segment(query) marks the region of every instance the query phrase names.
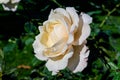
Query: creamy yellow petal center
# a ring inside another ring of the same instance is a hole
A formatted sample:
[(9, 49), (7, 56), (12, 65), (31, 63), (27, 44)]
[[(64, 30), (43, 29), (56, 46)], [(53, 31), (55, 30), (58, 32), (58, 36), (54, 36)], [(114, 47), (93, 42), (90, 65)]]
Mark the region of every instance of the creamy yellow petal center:
[(58, 21), (57, 20), (55, 21), (50, 21), (45, 24), (43, 30), (42, 36), (40, 42), (47, 47), (46, 48), (44, 51), (44, 55), (50, 57), (54, 57), (60, 55), (61, 54), (63, 53), (61, 53), (64, 47), (65, 46), (68, 39), (68, 33), (66, 27)]

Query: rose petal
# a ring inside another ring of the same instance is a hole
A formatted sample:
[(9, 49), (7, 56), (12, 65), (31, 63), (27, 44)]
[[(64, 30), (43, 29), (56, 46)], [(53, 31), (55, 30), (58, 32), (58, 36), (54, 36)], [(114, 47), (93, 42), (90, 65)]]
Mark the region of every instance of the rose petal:
[(81, 14), (83, 19), (83, 21), (85, 24), (89, 24), (92, 23), (92, 17), (91, 17), (88, 15), (82, 12)]
[(65, 16), (70, 20), (70, 17), (66, 10), (62, 8), (57, 8), (53, 11), (57, 14), (61, 14)]
[(52, 18), (52, 15), (54, 15), (54, 12), (52, 8), (48, 17), (48, 19)]
[[(56, 21), (57, 20), (65, 27), (67, 31), (71, 30), (70, 29), (69, 27), (70, 25), (69, 21), (65, 16), (58, 14), (56, 14), (52, 9), (51, 11), (47, 22), (46, 20), (44, 23), (45, 26), (45, 22), (46, 23), (50, 20)], [(66, 32), (68, 33), (70, 32)]]
[(86, 39), (90, 34), (91, 30), (89, 25), (92, 21), (92, 18), (88, 15), (84, 13), (81, 13), (81, 14), (83, 21), (82, 31), (81, 35), (79, 39), (79, 44), (80, 46), (85, 39), (86, 41)]
[(38, 28), (41, 33), (43, 30), (43, 26), (39, 26)]
[[(54, 45), (55, 44), (57, 44), (55, 43), (64, 38), (64, 42), (65, 44), (68, 38), (68, 32), (66, 28), (67, 27), (63, 27), (65, 26), (59, 23), (61, 22), (57, 21), (54, 21), (54, 19), (51, 23), (49, 20), (48, 25), (47, 23), (44, 29), (45, 30), (44, 34), (41, 35), (43, 35), (42, 42), (45, 42), (45, 45), (46, 43), (48, 47), (50, 47)], [(47, 37), (45, 39), (43, 39), (46, 35)], [(53, 26), (54, 24), (54, 28)], [(52, 26), (52, 24), (53, 24), (53, 25)], [(48, 35), (49, 36), (47, 36), (47, 35)], [(47, 41), (45, 41), (45, 40), (46, 40)], [(62, 43), (63, 43), (63, 42), (62, 41)]]
[(79, 19), (79, 18), (78, 14), (77, 14), (75, 9), (72, 7), (67, 7), (66, 10), (69, 14), (71, 18), (73, 25), (76, 25), (73, 27), (78, 27)]
[(64, 42), (65, 42), (64, 39), (62, 39), (56, 43), (51, 47), (50, 48), (46, 48), (45, 51), (44, 55), (51, 58), (54, 57), (61, 56), (59, 55), (64, 55), (65, 50), (66, 52), (67, 46)]
[(74, 32), (76, 28), (75, 25), (72, 25), (70, 29), (70, 33), (73, 33)]
[(35, 55), (38, 59), (43, 60), (47, 60), (48, 58), (43, 55), (43, 50), (46, 48), (41, 44), (39, 38), (40, 40), (40, 33), (37, 37), (36, 35), (36, 39), (33, 44), (34, 51), (36, 54)]
[[(78, 14), (77, 14), (75, 9), (72, 7), (67, 7), (66, 10), (69, 14), (71, 18), (72, 24), (70, 28), (70, 33), (72, 34), (74, 33), (76, 28), (78, 28), (79, 23), (78, 25), (79, 22), (79, 18)], [(73, 35), (72, 36), (71, 38), (70, 36), (68, 42), (69, 40), (68, 44), (69, 43), (71, 42), (76, 39), (73, 39)], [(71, 41), (70, 41), (70, 40), (71, 40)]]
[(83, 24), (82, 31), (82, 32), (79, 39), (79, 45), (81, 45), (82, 44), (85, 39), (86, 41), (86, 39), (90, 34), (91, 30), (89, 25), (87, 24)]
[(68, 29), (67, 31), (66, 27), (63, 26), (65, 25), (56, 25), (54, 29), (54, 34), (52, 35), (55, 35), (60, 39), (64, 37), (68, 37)]
[(68, 44), (72, 43), (74, 39), (73, 34), (69, 34), (69, 37), (67, 43)]
[(74, 71), (77, 66), (79, 62), (80, 58), (79, 56), (81, 51), (85, 44), (85, 42), (81, 45), (73, 46), (74, 52), (73, 56), (69, 59), (68, 68), (72, 71)]
[[(62, 8), (58, 8), (54, 10), (51, 10), (50, 14), (49, 14), (48, 20), (50, 20), (54, 18), (54, 19), (57, 19), (58, 20), (58, 19), (61, 20), (61, 22), (64, 22), (65, 25), (70, 26), (71, 25), (71, 19), (67, 11), (65, 11), (65, 9), (62, 9)], [(62, 20), (61, 19), (62, 19)]]
[(63, 25), (66, 29), (68, 34), (69, 32), (68, 33), (69, 29), (69, 25), (68, 27), (69, 23), (68, 19), (64, 19), (66, 18), (62, 15), (55, 13), (52, 9), (51, 12), (50, 12), (48, 20), (43, 23), (43, 25), (44, 25), (49, 22), (55, 21), (59, 21), (61, 25)]
[(52, 46), (53, 48), (61, 52), (62, 53), (63, 53), (67, 50), (68, 46), (68, 45), (63, 42), (65, 42), (64, 39), (62, 39), (60, 40)]
[(54, 75), (58, 72), (60, 72), (58, 71), (63, 69), (67, 66), (68, 62), (68, 59), (72, 56), (73, 52), (70, 52), (64, 56), (63, 59), (55, 61), (54, 61), (50, 59), (47, 61), (46, 66), (50, 72), (51, 71), (52, 71), (52, 75)]
[[(89, 55), (89, 52), (91, 52), (89, 50), (87, 51), (88, 48), (85, 45), (80, 53), (80, 56), (79, 57), (80, 57), (80, 60), (78, 65), (75, 70), (73, 71), (74, 73), (83, 71), (84, 68), (86, 68), (87, 65), (87, 60)], [(86, 51), (87, 51), (87, 52)]]
[(74, 29), (74, 41), (73, 45), (79, 45), (79, 39), (82, 33), (83, 20), (81, 16), (79, 19), (79, 25), (76, 29), (75, 31)]

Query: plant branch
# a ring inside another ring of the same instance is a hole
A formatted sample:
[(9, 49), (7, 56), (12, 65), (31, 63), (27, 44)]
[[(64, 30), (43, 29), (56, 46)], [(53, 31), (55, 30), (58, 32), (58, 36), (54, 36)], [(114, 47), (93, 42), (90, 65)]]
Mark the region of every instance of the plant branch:
[(62, 7), (62, 5), (55, 0), (50, 0), (56, 4), (60, 7)]
[(108, 9), (104, 9), (108, 12), (107, 14), (103, 21), (101, 23), (99, 27), (101, 28), (104, 24), (110, 15), (117, 10), (118, 7), (120, 7), (120, 3), (118, 4), (110, 11)]

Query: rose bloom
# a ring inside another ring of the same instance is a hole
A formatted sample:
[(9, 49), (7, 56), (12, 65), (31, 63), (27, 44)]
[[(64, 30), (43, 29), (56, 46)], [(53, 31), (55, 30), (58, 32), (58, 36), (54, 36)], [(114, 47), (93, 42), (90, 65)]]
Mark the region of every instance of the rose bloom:
[(9, 11), (13, 11), (13, 12), (17, 10), (18, 4), (20, 1), (21, 0), (0, 0), (0, 4), (1, 3), (4, 10)]
[(56, 74), (61, 70), (67, 67), (68, 68), (75, 73), (83, 70), (87, 65), (87, 61), (89, 54), (90, 51), (86, 45), (86, 39), (90, 34), (91, 29), (90, 28), (89, 24), (92, 22), (92, 18), (88, 15), (84, 13), (82, 13), (79, 15), (77, 14), (75, 9), (72, 7), (66, 7), (66, 9), (60, 8), (56, 8), (55, 10), (51, 10), (50, 14), (49, 15), (48, 20), (46, 20), (43, 24), (43, 26), (39, 26), (40, 34), (37, 35), (35, 40), (33, 44), (34, 52), (36, 53), (35, 56), (40, 60), (46, 61), (46, 66), (50, 72), (51, 71), (52, 71), (52, 75), (54, 75)]

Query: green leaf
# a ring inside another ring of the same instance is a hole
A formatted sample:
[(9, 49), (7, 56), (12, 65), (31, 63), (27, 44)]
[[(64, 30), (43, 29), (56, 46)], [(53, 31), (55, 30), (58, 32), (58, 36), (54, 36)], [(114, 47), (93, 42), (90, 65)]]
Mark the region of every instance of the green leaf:
[(29, 38), (25, 41), (25, 45), (31, 45), (34, 40), (33, 38)]
[(0, 48), (0, 60), (4, 58), (4, 55), (2, 50)]
[(103, 12), (100, 10), (95, 10), (97, 11), (91, 11), (87, 13), (90, 15), (99, 14)]
[(26, 22), (24, 26), (25, 31), (28, 33), (35, 32), (36, 28), (36, 26), (31, 22)]

